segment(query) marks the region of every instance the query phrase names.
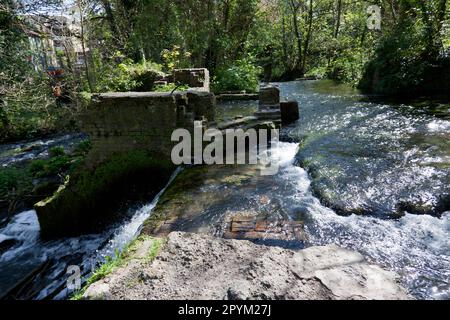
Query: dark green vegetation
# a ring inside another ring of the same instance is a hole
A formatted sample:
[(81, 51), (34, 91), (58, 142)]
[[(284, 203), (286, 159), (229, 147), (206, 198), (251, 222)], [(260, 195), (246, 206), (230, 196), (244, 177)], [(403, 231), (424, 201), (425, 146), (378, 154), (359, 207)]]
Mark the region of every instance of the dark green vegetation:
[(154, 81), (164, 73), (170, 73), (174, 68), (205, 67), (210, 70), (213, 80), (213, 89), (217, 91), (256, 91), (259, 80), (290, 80), (307, 76), (328, 78), (358, 85), (368, 92), (391, 95), (448, 95), (450, 71), (450, 25), (448, 0), (376, 0), (369, 3), (381, 7), (381, 31), (368, 30), (368, 4), (363, 1), (339, 0), (141, 0), (134, 1), (116, 0), (75, 0), (74, 17), (81, 22), (77, 35), (85, 57), (82, 68), (73, 68), (73, 57), (63, 50), (56, 53), (65, 72), (62, 81), (64, 97), (56, 99), (51, 92), (56, 81), (43, 71), (35, 68), (27, 60), (36, 53), (30, 48), (27, 33), (30, 27), (22, 15), (38, 14), (45, 7), (50, 12), (61, 12), (62, 0), (17, 1), (7, 0), (0, 5), (0, 141), (23, 139), (51, 132), (76, 129), (76, 118), (91, 92), (169, 90), (165, 85), (154, 86)]
[(64, 177), (74, 171), (82, 162), (89, 148), (89, 141), (81, 143), (71, 154), (66, 154), (63, 148), (59, 147), (55, 147), (49, 150), (50, 156), (48, 159), (39, 159), (17, 166), (11, 166), (0, 170), (0, 216), (15, 214), (19, 210), (30, 208), (37, 202), (53, 194), (64, 181)]
[[(114, 156), (92, 169), (87, 169), (86, 165), (82, 165), (66, 178), (66, 183), (51, 197), (35, 205), (41, 227), (42, 237), (49, 237), (75, 235), (86, 232), (95, 232), (118, 216), (113, 213), (120, 212), (120, 208), (143, 198), (148, 200), (157, 194), (167, 182), (174, 169), (169, 160), (161, 160), (143, 151), (135, 151)], [(128, 203), (123, 203), (123, 199), (127, 199)]]
[(373, 56), (366, 65), (360, 87), (369, 92), (379, 93), (389, 95), (415, 96), (424, 95), (450, 95), (450, 54), (449, 9), (447, 0), (424, 1), (416, 0), (401, 1), (389, 12), (385, 15), (385, 27), (389, 28), (380, 39)]

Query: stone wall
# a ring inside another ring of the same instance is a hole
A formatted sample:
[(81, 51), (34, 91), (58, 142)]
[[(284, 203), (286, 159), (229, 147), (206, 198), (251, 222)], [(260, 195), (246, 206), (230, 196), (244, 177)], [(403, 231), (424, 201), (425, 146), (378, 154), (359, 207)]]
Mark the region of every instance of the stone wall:
[(41, 228), (41, 236), (45, 238), (76, 235), (95, 232), (110, 221), (124, 200), (131, 201), (138, 200), (140, 193), (147, 199), (161, 190), (168, 181), (175, 167), (171, 160), (171, 152), (174, 144), (171, 140), (172, 131), (181, 128), (193, 130), (195, 120), (202, 120), (206, 125), (215, 119), (215, 97), (210, 92), (192, 92), (158, 93), (116, 93), (100, 94), (94, 97), (94, 101), (82, 118), (82, 130), (91, 137), (92, 147), (85, 161), (70, 177), (54, 196), (35, 205)]
[(200, 91), (210, 92), (210, 79), (209, 70), (204, 68), (197, 68), (193, 69), (178, 69), (174, 70), (173, 75), (173, 79), (176, 84), (182, 84), (187, 85), (191, 88)]
[(93, 166), (106, 160), (115, 153), (125, 153), (132, 150), (145, 150), (169, 159), (173, 145), (171, 138), (172, 132), (178, 128), (192, 129), (194, 120), (204, 120), (208, 122), (214, 121), (215, 111), (215, 98), (213, 94), (202, 92), (190, 92), (160, 93), (114, 93), (100, 94), (94, 97), (95, 102), (82, 117), (82, 130), (90, 136), (93, 148), (88, 157), (87, 163)]

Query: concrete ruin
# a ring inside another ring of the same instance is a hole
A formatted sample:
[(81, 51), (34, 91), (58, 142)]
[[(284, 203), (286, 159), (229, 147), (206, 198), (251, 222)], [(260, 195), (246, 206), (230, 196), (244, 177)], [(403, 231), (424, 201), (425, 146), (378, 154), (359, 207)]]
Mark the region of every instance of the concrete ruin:
[[(178, 84), (186, 84), (193, 88), (187, 91), (177, 91), (168, 93), (146, 92), (107, 93), (94, 95), (92, 104), (81, 118), (82, 130), (90, 136), (92, 147), (84, 162), (54, 196), (35, 205), (39, 219), (43, 237), (49, 237), (73, 235), (84, 233), (84, 228), (97, 218), (108, 217), (107, 208), (111, 206), (110, 200), (120, 197), (126, 186), (136, 180), (148, 187), (148, 180), (152, 181), (151, 185), (160, 190), (167, 182), (174, 167), (171, 158), (171, 152), (176, 143), (171, 141), (172, 132), (177, 129), (194, 130), (194, 121), (201, 121), (205, 129), (216, 127), (223, 132), (229, 128), (254, 129), (273, 129), (281, 127), (280, 90), (274, 86), (262, 87), (260, 93), (260, 109), (254, 116), (238, 119), (229, 123), (215, 124), (216, 104), (215, 94), (209, 92), (209, 73), (207, 69), (174, 70), (173, 81)], [(289, 109), (298, 109), (298, 105), (289, 103)]]
[(92, 149), (88, 156), (87, 163), (94, 166), (106, 160), (114, 154), (128, 152), (132, 150), (145, 150), (163, 157), (169, 159), (174, 145), (171, 141), (172, 132), (176, 129), (181, 128), (193, 130), (195, 120), (202, 121), (206, 124), (214, 122), (216, 105), (215, 96), (209, 92), (197, 91), (188, 91), (186, 92), (162, 93), (149, 92), (145, 93), (107, 93), (94, 96), (94, 103), (82, 117), (82, 130), (89, 135), (92, 143)]
[(166, 85), (170, 83), (173, 83), (178, 86), (185, 86), (189, 87), (191, 91), (210, 92), (210, 79), (209, 70), (205, 68), (192, 68), (190, 69), (176, 69), (169, 75), (165, 75), (155, 81), (153, 85)]
[(210, 79), (209, 70), (204, 68), (197, 68), (195, 69), (178, 69), (174, 70), (173, 77), (174, 83), (179, 84), (184, 84), (196, 90), (201, 91), (210, 92)]
[(262, 119), (281, 119), (282, 124), (289, 124), (298, 120), (299, 118), (299, 110), (297, 101), (289, 101), (285, 102), (280, 100), (280, 89), (277, 87), (272, 85), (268, 85), (260, 88), (259, 97), (259, 109), (256, 116)]

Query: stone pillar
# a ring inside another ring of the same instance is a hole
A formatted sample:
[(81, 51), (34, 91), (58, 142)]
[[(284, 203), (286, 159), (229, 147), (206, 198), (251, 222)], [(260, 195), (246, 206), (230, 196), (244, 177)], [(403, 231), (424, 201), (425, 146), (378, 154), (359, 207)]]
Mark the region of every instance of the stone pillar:
[(266, 86), (260, 88), (259, 97), (259, 103), (260, 109), (264, 107), (266, 108), (270, 108), (275, 106), (279, 108), (280, 100), (280, 89), (274, 86)]
[(281, 112), (281, 119), (283, 124), (289, 124), (294, 122), (298, 120), (299, 118), (299, 109), (298, 102), (296, 101), (288, 101), (286, 102), (281, 102), (280, 106)]

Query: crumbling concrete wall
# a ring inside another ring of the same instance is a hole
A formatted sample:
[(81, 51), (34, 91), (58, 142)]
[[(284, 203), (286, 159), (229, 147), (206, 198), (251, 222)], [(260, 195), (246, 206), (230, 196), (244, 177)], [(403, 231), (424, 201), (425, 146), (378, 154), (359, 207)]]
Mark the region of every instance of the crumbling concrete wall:
[(280, 101), (280, 90), (278, 87), (271, 85), (261, 86), (259, 94), (259, 109), (256, 116), (262, 119), (281, 119), (283, 124), (289, 124), (294, 122), (299, 119), (299, 107), (297, 101)]
[(88, 156), (87, 163), (93, 166), (106, 160), (115, 153), (124, 153), (134, 150), (145, 150), (169, 159), (173, 145), (171, 138), (172, 132), (178, 128), (192, 129), (194, 120), (204, 120), (208, 122), (214, 121), (216, 103), (214, 95), (206, 92), (188, 92), (162, 93), (114, 93), (100, 94), (94, 97), (95, 102), (82, 117), (82, 129), (90, 136), (92, 143), (92, 149)]
[(173, 75), (173, 79), (176, 84), (182, 84), (187, 85), (191, 88), (200, 91), (210, 92), (210, 79), (209, 70), (204, 68), (195, 68), (191, 69), (178, 69), (174, 70)]
[(191, 92), (159, 93), (116, 93), (100, 94), (94, 97), (94, 102), (82, 117), (82, 130), (91, 137), (92, 148), (85, 161), (70, 177), (54, 196), (35, 205), (41, 228), (41, 236), (45, 238), (76, 235), (88, 232), (97, 232), (96, 228), (109, 220), (120, 205), (120, 198), (133, 199), (138, 193), (143, 192), (149, 197), (148, 188), (155, 188), (153, 195), (166, 184), (175, 167), (171, 160), (171, 153), (174, 143), (170, 140), (174, 130), (181, 128), (193, 130), (195, 120), (203, 120), (205, 125), (214, 120), (215, 108), (215, 97), (210, 92)]

